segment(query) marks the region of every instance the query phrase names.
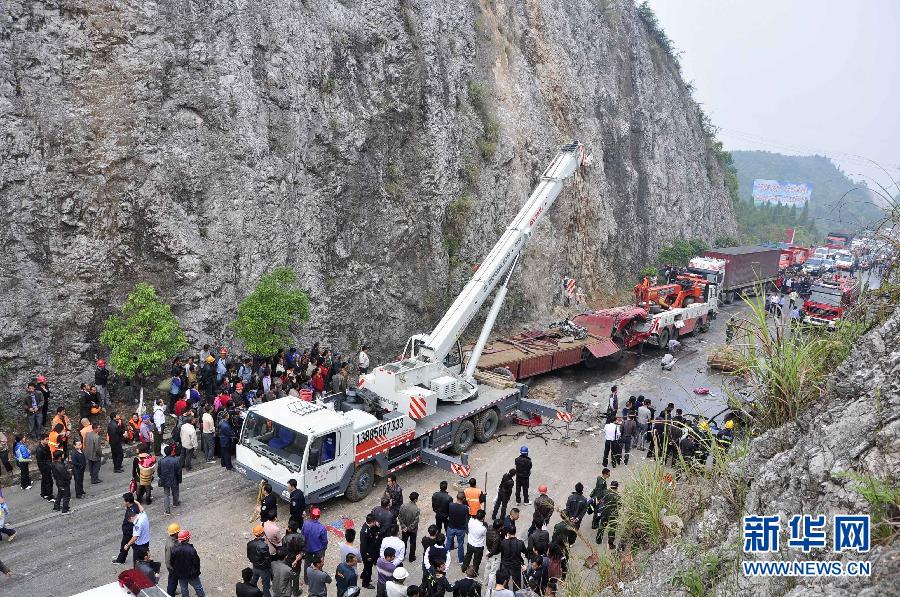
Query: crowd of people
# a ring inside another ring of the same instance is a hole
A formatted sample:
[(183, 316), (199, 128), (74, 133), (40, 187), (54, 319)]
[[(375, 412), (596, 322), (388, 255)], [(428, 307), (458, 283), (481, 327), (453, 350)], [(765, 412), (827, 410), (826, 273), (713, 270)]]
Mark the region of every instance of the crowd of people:
[[(124, 458), (126, 444), (137, 445), (131, 468), (130, 495), (137, 505), (152, 504), (154, 481), (163, 492), (165, 515), (173, 515), (172, 509), (179, 507), (182, 471), (191, 469), (196, 455), (213, 464), (218, 457), (223, 467), (231, 470), (236, 441), (242, 425), (242, 411), (254, 403), (292, 396), (313, 399), (329, 391), (342, 391), (349, 386), (350, 366), (347, 360), (316, 343), (304, 353), (292, 348), (267, 359), (230, 359), (227, 348), (221, 348), (216, 356), (206, 344), (197, 356), (176, 357), (169, 368), (166, 389), (167, 399), (156, 399), (150, 413), (132, 412), (127, 419), (114, 409), (110, 388), (114, 378), (104, 358), (97, 360), (93, 384), (82, 383), (77, 401), (80, 418), (77, 429), (64, 406), (58, 406), (52, 419), (48, 415), (53, 398), (47, 377), (36, 374), (26, 387), (23, 403), (25, 433), (0, 433), (0, 468), (13, 480), (13, 461), (19, 472), (18, 483), (24, 491), (32, 489), (32, 463), (36, 466), (40, 479), (40, 496), (62, 514), (70, 513), (71, 485), (74, 480), (76, 500), (87, 496), (84, 485), (86, 475), (92, 485), (101, 483), (101, 468), (105, 459), (104, 446), (108, 446), (114, 473), (125, 473)], [(357, 373), (366, 373), (370, 362), (365, 345), (355, 356)], [(5, 501), (0, 501), (4, 523), (9, 509)], [(120, 406), (128, 400), (117, 400)]]
[[(239, 597), (298, 597), (303, 582), (310, 597), (327, 596), (332, 585), (339, 597), (351, 597), (363, 589), (375, 589), (377, 597), (495, 595), (499, 597), (552, 595), (568, 571), (568, 553), (587, 517), (596, 543), (617, 550), (618, 483), (610, 478), (610, 468), (629, 464), (631, 449), (647, 450), (647, 456), (704, 461), (709, 451), (698, 434), (682, 432), (690, 425), (671, 403), (657, 414), (650, 400), (632, 395), (621, 408), (615, 385), (608, 398), (601, 471), (588, 495), (582, 482), (574, 483), (570, 494), (556, 502), (542, 483), (531, 500), (532, 461), (525, 445), (500, 480), (491, 509), (484, 489), (473, 479), (456, 493), (444, 481), (432, 496), (428, 526), (415, 491), (406, 496), (393, 473), (387, 477), (386, 489), (359, 529), (347, 529), (340, 545), (340, 562), (331, 574), (323, 568), (330, 533), (320, 521), (321, 510), (306, 505), (304, 494), (291, 479), (287, 525), (280, 524), (276, 494), (265, 484), (259, 509), (260, 523), (251, 529), (253, 537), (246, 545), (247, 564), (235, 589)], [(169, 399), (156, 399), (150, 414), (132, 413), (127, 420), (112, 408), (108, 386), (111, 376), (103, 360), (98, 360), (94, 385), (82, 386), (80, 428), (75, 431), (64, 407), (58, 408), (47, 433), (41, 431), (49, 397), (46, 381), (28, 385), (24, 407), (30, 423), (38, 428), (35, 458), (41, 478), (41, 496), (62, 513), (70, 512), (70, 484), (74, 479), (76, 500), (86, 496), (84, 480), (100, 484), (103, 442), (109, 444), (113, 473), (124, 473), (124, 445), (135, 442), (138, 451), (132, 461), (130, 491), (123, 495), (124, 514), (120, 549), (113, 561), (124, 564), (131, 550), (133, 568), (157, 583), (163, 566), (168, 571), (167, 592), (203, 595), (199, 555), (190, 542), (190, 532), (170, 523), (162, 563), (152, 560), (147, 506), (152, 503), (154, 484), (162, 489), (165, 516), (180, 506), (182, 472), (191, 468), (196, 455), (231, 469), (231, 457), (241, 425), (241, 411), (254, 403), (291, 395), (312, 400), (327, 389), (338, 392), (348, 386), (349, 363), (317, 345), (302, 354), (293, 348), (270, 359), (229, 359), (225, 348), (214, 356), (206, 346), (199, 356), (173, 360), (165, 389)], [(32, 488), (28, 466), (32, 458), (27, 438), (16, 434), (13, 451), (23, 489)], [(407, 584), (410, 567), (421, 558), (422, 581), (417, 585)], [(358, 373), (366, 372), (369, 358), (364, 349), (357, 355)], [(10, 472), (5, 436), (0, 435), (0, 459)], [(530, 523), (525, 529), (524, 506), (532, 506)], [(0, 532), (14, 538), (16, 531), (2, 527)], [(453, 565), (459, 568), (459, 577), (451, 583)], [(732, 433), (728, 425), (721, 437)]]
[[(490, 594), (499, 597), (552, 595), (567, 572), (569, 547), (575, 542), (583, 520), (590, 515), (598, 543), (605, 537), (610, 549), (614, 549), (618, 503), (618, 482), (607, 482), (611, 471), (607, 468), (597, 477), (592, 492), (585, 496), (583, 484), (576, 483), (562, 505), (557, 506), (545, 485), (538, 486), (533, 501), (529, 492), (533, 466), (527, 446), (522, 446), (509, 471), (502, 476), (488, 521), (487, 495), (474, 478), (453, 494), (444, 480), (431, 497), (431, 514), (423, 514), (419, 494), (414, 491), (405, 496), (395, 474), (388, 474), (384, 491), (358, 531), (347, 529), (338, 548), (340, 559), (333, 574), (323, 571), (323, 557), (329, 544), (329, 534), (319, 520), (321, 513), (318, 507), (307, 508), (303, 494), (292, 479), (289, 483), (289, 511), (285, 528), (279, 523), (278, 504), (271, 487), (265, 484), (259, 508), (261, 523), (252, 529), (253, 538), (246, 545), (248, 563), (236, 588), (237, 597), (297, 597), (301, 577), (311, 597), (325, 597), (334, 583), (337, 597), (352, 597), (364, 589), (374, 590), (377, 597), (417, 596), (422, 597), (472, 597)], [(418, 584), (408, 584), (411, 566), (421, 566), (422, 581)], [(521, 519), (524, 507), (534, 505), (529, 527)], [(459, 577), (451, 583), (452, 567), (459, 566)], [(509, 507), (515, 493), (516, 506)]]

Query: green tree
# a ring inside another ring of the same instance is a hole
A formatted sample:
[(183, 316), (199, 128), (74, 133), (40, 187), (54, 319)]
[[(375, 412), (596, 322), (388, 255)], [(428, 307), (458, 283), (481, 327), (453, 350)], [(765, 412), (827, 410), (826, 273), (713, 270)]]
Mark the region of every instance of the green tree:
[(709, 250), (708, 244), (704, 241), (700, 239), (676, 239), (673, 244), (660, 250), (658, 260), (661, 265), (667, 265), (686, 266), (691, 258)]
[(110, 350), (109, 362), (115, 372), (125, 377), (139, 380), (142, 401), (144, 380), (162, 365), (186, 349), (188, 345), (185, 335), (169, 305), (160, 299), (153, 286), (145, 283), (137, 283), (118, 313), (107, 318), (99, 342)]
[(309, 318), (309, 299), (305, 292), (296, 287), (297, 277), (293, 269), (286, 267), (277, 267), (272, 272), (262, 276), (253, 292), (238, 305), (237, 318), (231, 324), (238, 338), (242, 340), (250, 353), (260, 356), (270, 356), (291, 341), (290, 329), (292, 325), (306, 322)]
[(714, 241), (714, 247), (718, 248), (738, 246), (740, 241), (736, 238), (732, 236), (728, 235), (717, 237)]
[(691, 254), (688, 260), (692, 257), (702, 254), (710, 249), (709, 245), (704, 241), (700, 239), (691, 239), (689, 243), (691, 250)]

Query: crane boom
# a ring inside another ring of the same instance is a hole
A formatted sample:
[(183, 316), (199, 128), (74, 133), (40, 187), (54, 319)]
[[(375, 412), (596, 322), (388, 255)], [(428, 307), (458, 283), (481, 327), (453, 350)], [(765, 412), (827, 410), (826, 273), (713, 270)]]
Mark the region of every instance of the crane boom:
[(573, 175), (586, 159), (584, 146), (577, 141), (563, 146), (543, 173), (537, 186), (504, 233), (480, 265), (476, 273), (464, 288), (419, 349), (418, 357), (433, 362), (442, 362), (485, 301), (509, 269), (526, 244), (534, 228), (556, 200), (566, 180)]

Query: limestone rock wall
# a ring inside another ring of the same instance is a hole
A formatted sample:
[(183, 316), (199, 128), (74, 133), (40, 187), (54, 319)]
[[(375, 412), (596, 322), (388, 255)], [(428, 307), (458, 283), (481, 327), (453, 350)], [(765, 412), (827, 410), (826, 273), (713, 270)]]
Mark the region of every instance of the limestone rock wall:
[(697, 109), (672, 59), (660, 49), (628, 0), (565, 2), (557, 0), (48, 0), (6, 0), (0, 10), (0, 211), (0, 356), (7, 385), (16, 395), (30, 369), (46, 371), (68, 387), (89, 373), (101, 324), (136, 281), (149, 281), (170, 301), (193, 342), (231, 343), (226, 324), (259, 275), (276, 265), (294, 266), (311, 296), (314, 315), (297, 343), (323, 337), (344, 352), (366, 339), (380, 359), (395, 354), (410, 333), (429, 330), (522, 203), (559, 144), (577, 138), (590, 147), (595, 165), (581, 181), (566, 190), (531, 242), (504, 312), (507, 323), (541, 315), (557, 300), (561, 275), (574, 275), (586, 290), (619, 284), (676, 236), (711, 238), (734, 230), (734, 219), (720, 168), (707, 148)]

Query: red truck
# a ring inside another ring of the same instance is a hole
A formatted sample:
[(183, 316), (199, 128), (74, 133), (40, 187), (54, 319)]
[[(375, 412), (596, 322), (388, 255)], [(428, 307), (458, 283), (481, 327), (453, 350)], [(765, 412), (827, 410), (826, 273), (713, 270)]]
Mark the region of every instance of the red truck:
[(478, 369), (490, 371), (500, 368), (507, 369), (515, 380), (526, 380), (540, 374), (584, 363), (591, 367), (600, 362), (619, 359), (623, 350), (637, 346), (647, 339), (648, 334), (635, 331), (636, 324), (643, 323), (647, 317), (647, 311), (636, 307), (619, 307), (586, 312), (542, 330), (528, 330), (516, 335), (494, 338), (484, 349), (478, 363)]
[(832, 280), (814, 283), (810, 289), (810, 295), (804, 302), (802, 312), (802, 322), (813, 325), (834, 328), (838, 322), (842, 320), (847, 309), (855, 305), (859, 295), (860, 289), (858, 281), (853, 278), (846, 278), (836, 277)]
[(848, 248), (852, 239), (852, 235), (846, 232), (830, 232), (826, 235), (825, 246), (832, 249), (843, 249)]
[(815, 249), (811, 247), (802, 247), (789, 246), (789, 247), (780, 249), (780, 254), (779, 268), (783, 271), (789, 268), (802, 265), (810, 257), (814, 254)]

